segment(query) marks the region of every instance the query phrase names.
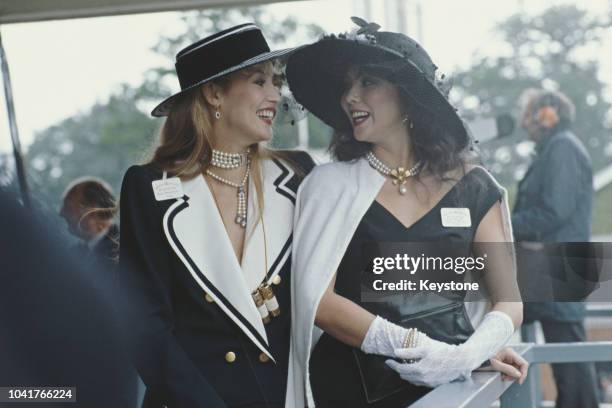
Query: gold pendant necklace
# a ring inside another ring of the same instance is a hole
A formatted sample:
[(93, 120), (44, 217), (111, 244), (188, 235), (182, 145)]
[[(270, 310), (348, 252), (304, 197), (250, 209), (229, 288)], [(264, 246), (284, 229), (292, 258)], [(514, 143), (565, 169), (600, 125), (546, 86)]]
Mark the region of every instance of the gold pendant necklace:
[(393, 185), (397, 185), (399, 194), (404, 195), (407, 191), (406, 187), (405, 185), (409, 178), (415, 176), (420, 172), (422, 165), (420, 161), (410, 168), (399, 167), (392, 169), (377, 158), (371, 150), (366, 155), (366, 159), (371, 166), (382, 174), (391, 178)]
[[(279, 316), (281, 312), (279, 304), (272, 287), (270, 281), (274, 282), (274, 280), (268, 280), (268, 266), (267, 259), (268, 257), (266, 233), (265, 226), (262, 213), (260, 215), (260, 220), (262, 227), (264, 246), (264, 278), (260, 285), (251, 293), (251, 295), (259, 312), (264, 324), (268, 323), (272, 320), (270, 316), (275, 317)], [(280, 282), (280, 279), (275, 281)]]

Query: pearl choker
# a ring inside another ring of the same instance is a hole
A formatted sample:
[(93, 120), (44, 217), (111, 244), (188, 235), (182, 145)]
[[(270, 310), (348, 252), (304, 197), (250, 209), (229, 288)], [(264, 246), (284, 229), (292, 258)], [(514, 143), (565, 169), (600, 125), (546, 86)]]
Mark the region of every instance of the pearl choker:
[(225, 169), (235, 169), (247, 165), (248, 160), (249, 150), (245, 153), (228, 153), (214, 149), (212, 149), (212, 156), (210, 164), (214, 167)]
[(405, 185), (409, 177), (416, 176), (420, 171), (422, 167), (422, 162), (417, 162), (413, 167), (406, 169), (403, 167), (391, 168), (377, 158), (371, 150), (366, 155), (366, 159), (372, 168), (373, 168), (385, 176), (390, 177), (394, 185), (397, 185), (399, 194), (404, 195), (407, 191)]

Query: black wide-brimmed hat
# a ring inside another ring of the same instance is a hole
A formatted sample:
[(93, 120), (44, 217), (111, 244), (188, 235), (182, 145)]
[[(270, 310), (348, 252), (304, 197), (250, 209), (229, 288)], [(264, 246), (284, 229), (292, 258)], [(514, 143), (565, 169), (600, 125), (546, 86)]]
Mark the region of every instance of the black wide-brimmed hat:
[(430, 113), (466, 146), (470, 140), (465, 125), (448, 99), (448, 94), (451, 84), (445, 77), (436, 75), (437, 67), (423, 48), (414, 40), (404, 34), (389, 32), (379, 32), (380, 25), (368, 22), (356, 17), (351, 18), (360, 27), (350, 33), (325, 36), (315, 43), (299, 48), (289, 57), (286, 68), (287, 80), (292, 93), (296, 100), (325, 123), (338, 130), (350, 130), (350, 121), (340, 104), (340, 99), (345, 89), (345, 77), (350, 67), (356, 67), (365, 72), (392, 82), (414, 102), (420, 105)]
[(186, 92), (205, 83), (229, 74), (244, 68), (287, 55), (295, 49), (293, 48), (271, 51), (260, 29), (252, 23), (248, 23), (232, 27), (202, 39), (188, 46), (177, 53), (175, 67), (181, 91), (166, 99), (153, 109), (151, 114), (158, 117), (168, 115), (175, 101)]

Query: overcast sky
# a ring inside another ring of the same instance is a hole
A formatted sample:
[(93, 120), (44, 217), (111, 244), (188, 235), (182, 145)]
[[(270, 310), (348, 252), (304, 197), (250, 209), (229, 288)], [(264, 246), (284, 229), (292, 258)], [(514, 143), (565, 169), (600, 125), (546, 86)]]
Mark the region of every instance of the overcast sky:
[[(86, 110), (97, 101), (103, 101), (124, 82), (136, 85), (141, 82), (143, 73), (149, 68), (168, 63), (149, 50), (161, 36), (170, 35), (180, 30), (179, 13), (153, 13), (136, 15), (5, 25), (0, 28), (10, 67), (19, 129), (23, 146), (27, 148), (37, 132), (74, 114)], [(522, 9), (530, 13), (538, 12), (554, 4), (568, 4), (568, 0), (524, 1), (516, 0), (422, 0), (423, 43), (436, 63), (443, 71), (451, 74), (456, 67), (469, 65), (475, 55), (493, 55), (499, 52), (498, 43), (492, 35), (492, 30), (499, 21)], [(319, 0), (281, 3), (264, 6), (277, 17), (292, 15), (305, 23), (315, 22), (330, 32), (345, 31), (353, 27), (348, 17), (360, 11), (360, 0)], [(8, 151), (11, 147), (4, 101), (2, 92), (0, 106), (0, 151)], [(583, 0), (579, 4), (594, 14), (605, 13), (612, 0)], [(414, 14), (418, 0), (406, 0), (410, 16), (407, 23), (409, 34), (416, 37), (418, 33)], [(380, 22), (385, 30), (384, 0), (374, 0), (372, 21)], [(602, 60), (602, 78), (612, 85), (612, 57), (606, 56)], [(612, 33), (610, 33), (600, 54), (612, 55)]]

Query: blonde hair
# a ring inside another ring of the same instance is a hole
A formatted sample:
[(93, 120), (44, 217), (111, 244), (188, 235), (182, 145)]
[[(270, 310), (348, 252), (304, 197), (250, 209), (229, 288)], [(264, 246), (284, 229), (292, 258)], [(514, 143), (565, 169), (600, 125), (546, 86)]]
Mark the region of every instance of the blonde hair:
[[(176, 176), (186, 180), (192, 179), (198, 176), (210, 166), (212, 147), (211, 140), (213, 113), (214, 107), (209, 104), (202, 92), (202, 87), (196, 87), (179, 98), (175, 103), (161, 129), (159, 143), (149, 163), (160, 171), (167, 171), (169, 175)], [(302, 175), (291, 159), (282, 152), (269, 150), (256, 143), (250, 149), (252, 176), (257, 196), (258, 210), (263, 212), (263, 183), (261, 169), (261, 160), (266, 159), (281, 158), (288, 161), (292, 168)], [(279, 69), (277, 64), (270, 62), (266, 62), (246, 68), (213, 81), (223, 89), (227, 89), (236, 75), (249, 75), (254, 71), (263, 67), (272, 69), (276, 79), (279, 75)]]

